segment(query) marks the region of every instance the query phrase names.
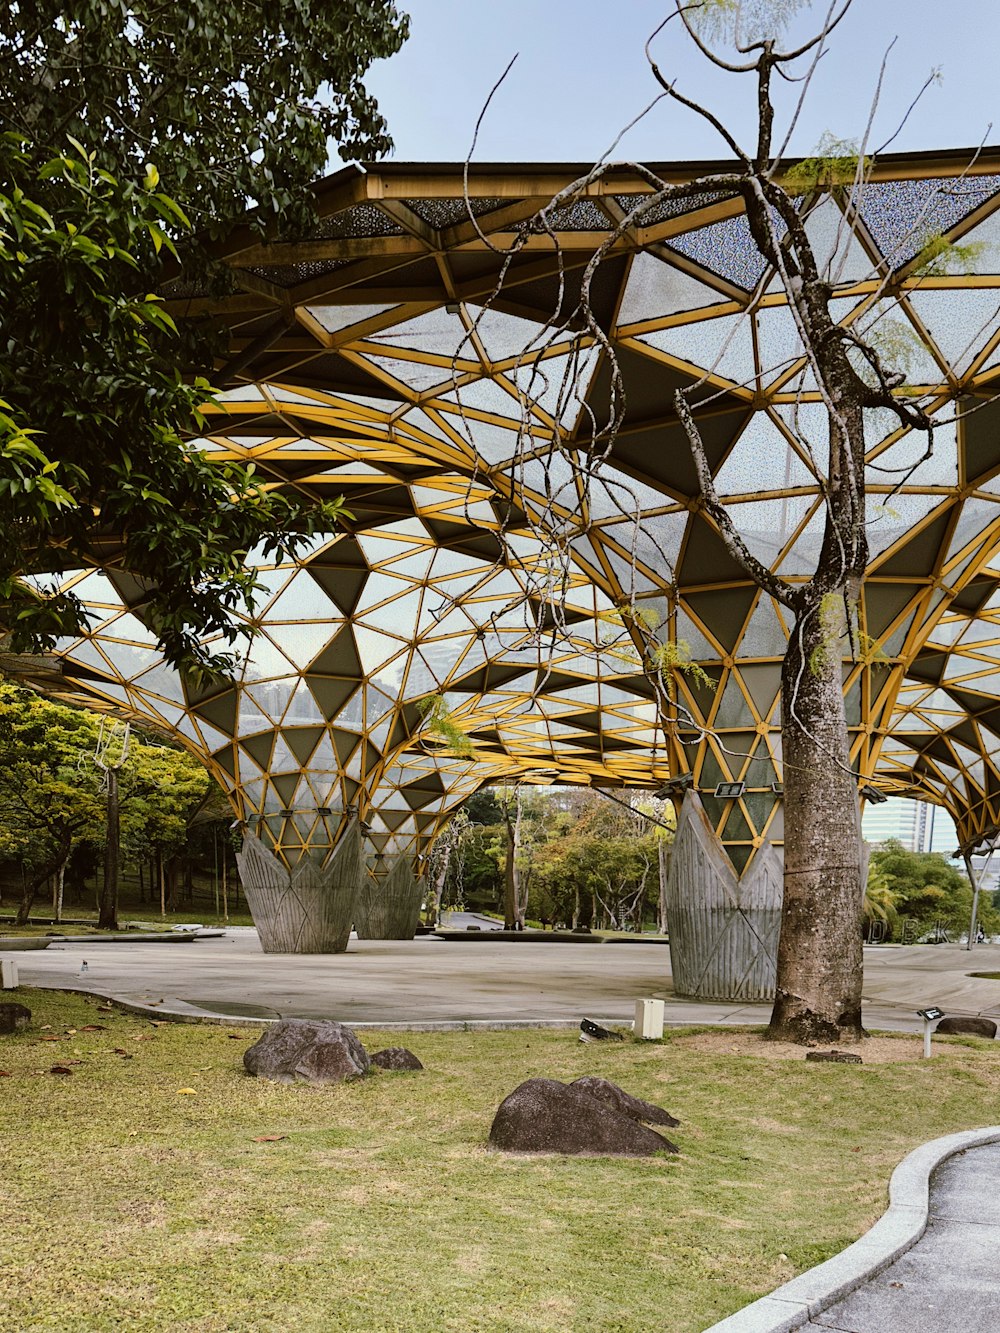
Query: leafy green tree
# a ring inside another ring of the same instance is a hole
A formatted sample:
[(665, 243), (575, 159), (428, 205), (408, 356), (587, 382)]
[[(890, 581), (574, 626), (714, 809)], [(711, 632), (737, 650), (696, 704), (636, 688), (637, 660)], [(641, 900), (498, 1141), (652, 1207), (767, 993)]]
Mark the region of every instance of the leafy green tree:
[(13, 633), (12, 647), (43, 646), (82, 627), (81, 607), (36, 577), (97, 565), (118, 565), (140, 581), (140, 614), (155, 631), (170, 661), (193, 674), (226, 670), (231, 661), (200, 644), (211, 633), (234, 639), (229, 613), (254, 589), (244, 558), (257, 545), (272, 554), (293, 553), (313, 530), (333, 527), (340, 506), (312, 509), (260, 486), (250, 469), (216, 468), (182, 443), (199, 429), (198, 406), (209, 395), (208, 381), (180, 373), (212, 362), (209, 342), (184, 343), (154, 297), (168, 259), (174, 273), (206, 267), (209, 242), (256, 203), (258, 227), (298, 225), (305, 218), (308, 184), (325, 169), (332, 138), (346, 155), (376, 155), (389, 148), (384, 124), (362, 81), (371, 61), (395, 53), (407, 35), (407, 21), (389, 0), (344, 0), (336, 5), (203, 0), (177, 6), (121, 0), (79, 0), (69, 3), (8, 6), (0, 16), (4, 77), (0, 95), (0, 303), (4, 350), (0, 373), (0, 618)]
[(171, 860), (186, 846), (193, 819), (214, 792), (210, 776), (191, 756), (172, 747), (139, 744), (131, 753), (123, 774), (122, 819), (122, 850), (133, 860), (152, 860), (157, 864), (162, 913), (172, 896), (169, 869)]
[(174, 5), (146, 0), (34, 0), (4, 7), (0, 15), (0, 54), (5, 72), (0, 88), (0, 124), (24, 137), (40, 161), (72, 136), (98, 153), (98, 165), (127, 180), (135, 177), (147, 162), (155, 162), (168, 190), (200, 228), (223, 234), (252, 201), (259, 204), (262, 222), (283, 221), (307, 198), (308, 185), (327, 169), (332, 143), (345, 161), (383, 156), (391, 147), (385, 124), (362, 80), (373, 61), (395, 54), (408, 36), (408, 21), (391, 0), (190, 0)]
[(10, 685), (0, 685), (0, 856), (21, 866), (23, 889), (14, 924), (26, 923), (38, 891), (53, 875), (62, 876), (76, 841), (100, 839), (104, 809), (98, 774), (79, 763), (97, 733), (91, 715), (46, 703)]
[[(869, 896), (885, 902), (889, 899), (897, 921), (914, 921), (921, 934), (937, 926), (956, 933), (969, 929), (973, 891), (966, 876), (952, 865), (939, 853), (920, 853), (909, 851), (897, 840), (892, 839), (873, 851), (869, 869)], [(984, 895), (979, 902), (979, 920), (987, 934), (1000, 930), (1000, 913)]]
[[(102, 848), (106, 837), (105, 775), (94, 761), (100, 742), (102, 720), (89, 711), (61, 706), (8, 684), (0, 684), (0, 858), (22, 867), (23, 891), (17, 917), (18, 925), (26, 922), (39, 889), (53, 876), (61, 879), (75, 851)], [(126, 855), (168, 857), (184, 843), (192, 819), (213, 789), (205, 768), (183, 750), (133, 739), (119, 775), (122, 847)]]
[(187, 451), (182, 436), (198, 428), (198, 407), (210, 392), (206, 380), (184, 383), (177, 371), (177, 332), (156, 297), (133, 290), (137, 270), (157, 248), (172, 244), (161, 229), (177, 213), (171, 200), (151, 183), (120, 182), (78, 149), (49, 161), (27, 182), (28, 159), (8, 136), (0, 140), (0, 304), (5, 350), (0, 369), (0, 604), (16, 650), (80, 631), (84, 615), (75, 598), (45, 594), (37, 576), (108, 563), (124, 567), (149, 589), (141, 614), (160, 639), (170, 660), (183, 668), (224, 669), (226, 662), (200, 646), (200, 637), (218, 632), (235, 637), (229, 614), (254, 588), (245, 553), (258, 542), (272, 552), (294, 552), (312, 530), (335, 523), (339, 505), (307, 511), (295, 501), (263, 490), (249, 469), (218, 466), (196, 450)]

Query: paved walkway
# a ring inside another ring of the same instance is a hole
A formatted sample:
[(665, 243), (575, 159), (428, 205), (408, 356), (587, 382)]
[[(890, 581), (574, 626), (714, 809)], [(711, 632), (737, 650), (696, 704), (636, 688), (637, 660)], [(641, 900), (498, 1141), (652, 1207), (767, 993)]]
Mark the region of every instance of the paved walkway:
[[(468, 942), (424, 936), (408, 942), (352, 941), (346, 953), (337, 955), (265, 955), (252, 928), (235, 928), (219, 938), (165, 944), (72, 942), (53, 944), (47, 950), (13, 953), (23, 984), (89, 990), (180, 1016), (327, 1017), (356, 1024), (579, 1022), (583, 1016), (613, 1023), (632, 1022), (635, 998), (654, 996), (665, 999), (667, 1024), (717, 1023), (764, 1024), (770, 1005), (689, 1001), (675, 996), (671, 986), (668, 949), (661, 943), (494, 942), (480, 936)], [(969, 971), (1000, 971), (1000, 946), (978, 945), (973, 951), (947, 946), (866, 949), (864, 1019), (870, 1028), (918, 1031), (916, 1010), (935, 1003), (948, 1013), (1000, 1015), (1000, 982), (968, 977)]]
[(1000, 1327), (1000, 1143), (971, 1149), (942, 1163), (931, 1180), (928, 1228), (913, 1248), (871, 1280), (803, 1326), (803, 1330), (852, 1333), (990, 1333)]

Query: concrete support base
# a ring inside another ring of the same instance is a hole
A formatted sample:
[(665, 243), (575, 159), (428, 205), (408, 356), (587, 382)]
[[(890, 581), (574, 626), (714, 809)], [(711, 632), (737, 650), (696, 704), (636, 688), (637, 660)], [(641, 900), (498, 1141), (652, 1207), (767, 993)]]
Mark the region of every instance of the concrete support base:
[(386, 878), (379, 880), (369, 875), (363, 879), (355, 914), (355, 923), (358, 935), (361, 939), (404, 940), (413, 939), (418, 923), (424, 884), (415, 877), (408, 857), (398, 857)]
[(360, 826), (354, 818), (322, 866), (306, 858), (290, 869), (254, 835), (247, 834), (237, 858), (242, 886), (265, 953), (337, 953), (346, 950), (364, 868)]
[(687, 793), (679, 816), (667, 887), (667, 909), (672, 975), (676, 994), (704, 1000), (763, 1001), (774, 998), (778, 939), (780, 930), (783, 866), (780, 854), (770, 843), (759, 849), (742, 880), (738, 877), (695, 792)]

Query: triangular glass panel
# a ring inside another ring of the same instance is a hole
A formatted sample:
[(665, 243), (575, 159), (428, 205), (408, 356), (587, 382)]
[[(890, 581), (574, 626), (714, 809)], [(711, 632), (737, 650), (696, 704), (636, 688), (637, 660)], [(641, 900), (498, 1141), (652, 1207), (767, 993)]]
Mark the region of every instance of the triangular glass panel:
[(750, 494), (808, 487), (815, 489), (816, 479), (782, 432), (766, 412), (757, 412), (751, 416), (739, 438), (721, 466), (715, 478), (716, 491), (721, 495)]
[(689, 325), (679, 326), (640, 335), (638, 340), (711, 374), (750, 387), (756, 376), (750, 317), (744, 314), (722, 316)]
[(978, 291), (965, 288), (958, 292), (951, 290), (921, 290), (906, 293), (909, 303), (928, 331), (946, 360), (960, 377), (1000, 328), (1000, 291), (992, 289)]
[(729, 299), (713, 288), (675, 267), (646, 252), (640, 252), (633, 258), (618, 317), (618, 325), (622, 326), (724, 303)]

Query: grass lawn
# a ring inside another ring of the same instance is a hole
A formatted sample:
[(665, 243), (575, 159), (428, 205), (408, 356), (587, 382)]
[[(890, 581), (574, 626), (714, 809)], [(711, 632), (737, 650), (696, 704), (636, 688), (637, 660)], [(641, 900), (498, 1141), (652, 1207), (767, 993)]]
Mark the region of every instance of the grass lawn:
[[(23, 989), (5, 996), (29, 1003), (35, 1018), (29, 1031), (0, 1039), (0, 1177), (0, 1327), (13, 1333), (179, 1330), (285, 1333), (593, 1330), (597, 1333), (687, 1333), (706, 1325), (850, 1243), (882, 1212), (889, 1171), (908, 1150), (928, 1137), (1000, 1121), (1000, 1047), (966, 1038), (935, 1042), (935, 1059), (918, 1060), (919, 1038), (878, 1039), (862, 1066), (813, 1064), (741, 1034), (674, 1032), (659, 1044), (581, 1045), (569, 1031), (362, 1034), (369, 1049), (404, 1042), (426, 1063), (426, 1073), (385, 1075), (327, 1089), (274, 1085), (244, 1076), (241, 1057), (255, 1030), (154, 1023), (75, 997)], [(506, 1157), (485, 1149), (495, 1106), (524, 1078), (541, 1075), (568, 1080), (585, 1073), (603, 1075), (678, 1115), (680, 1156), (640, 1160)]]

